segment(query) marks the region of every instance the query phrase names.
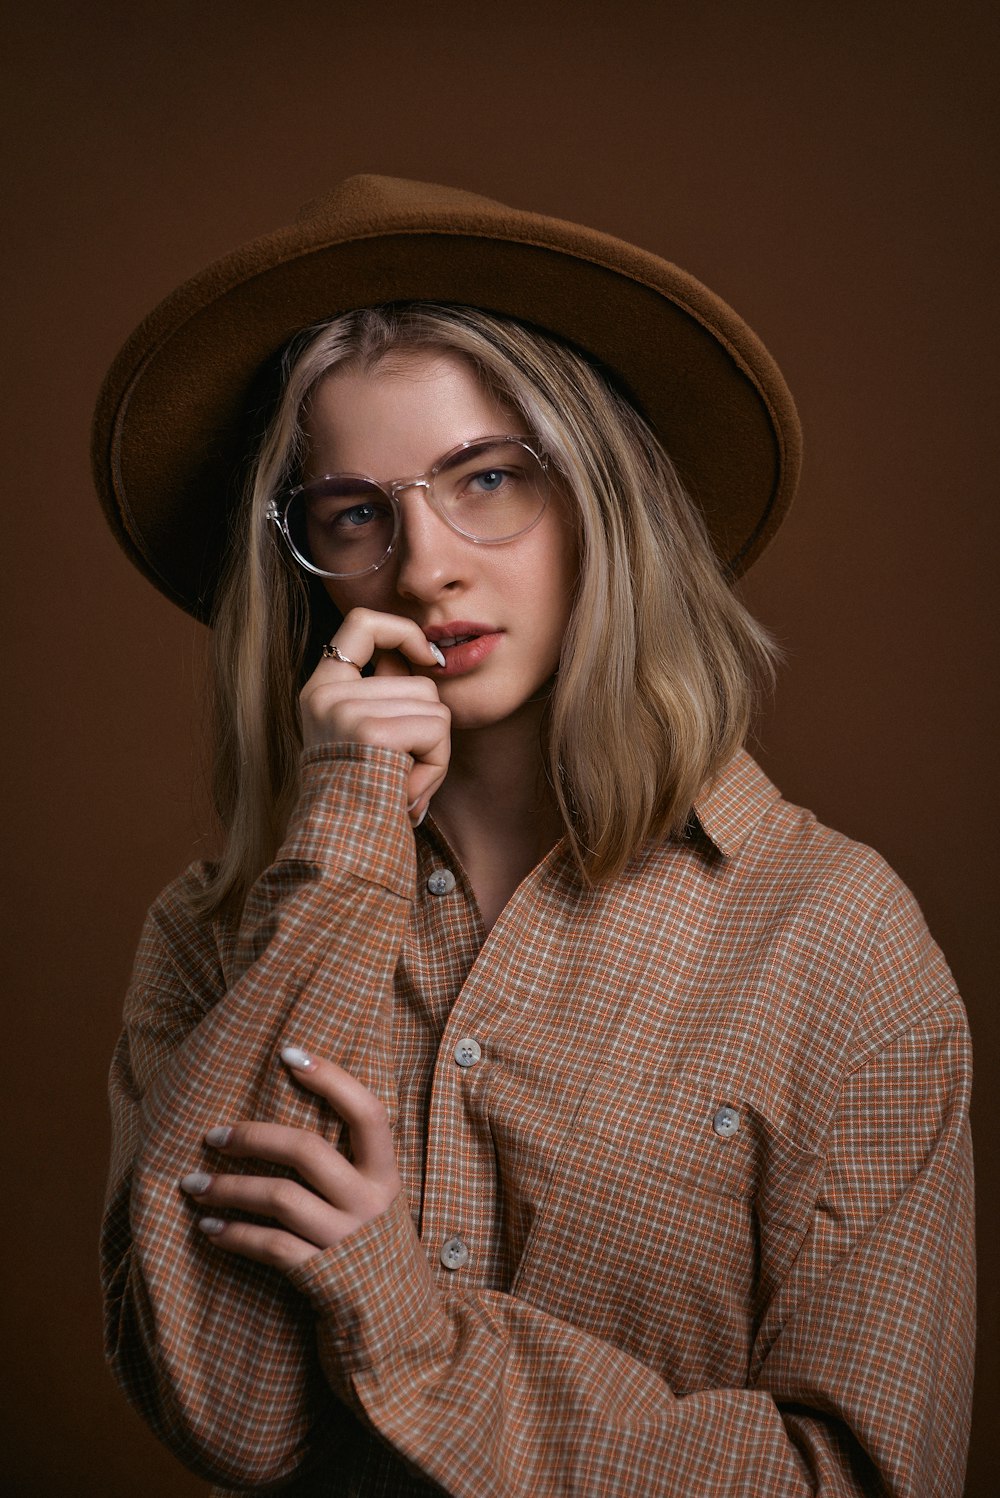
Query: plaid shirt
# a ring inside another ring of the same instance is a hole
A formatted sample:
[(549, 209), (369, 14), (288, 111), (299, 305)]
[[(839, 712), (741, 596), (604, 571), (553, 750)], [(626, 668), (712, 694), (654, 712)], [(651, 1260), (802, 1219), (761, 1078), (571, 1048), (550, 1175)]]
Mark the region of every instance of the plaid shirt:
[[(159, 898), (147, 921), (110, 1081), (115, 1137), (103, 1252), (110, 1358), (129, 1397), (180, 1458), (232, 1491), (287, 1480), (291, 1494), (617, 1495), (960, 1495), (971, 1387), (973, 1295), (968, 1037), (961, 1001), (911, 896), (879, 858), (784, 802), (748, 756), (740, 753), (697, 808), (686, 837), (648, 846), (612, 884), (585, 889), (560, 844), (525, 879), (488, 935), (458, 860), (430, 821), (413, 836), (405, 814), (406, 756), (339, 744), (305, 755), (301, 801), (278, 859), (256, 884), (238, 930), (196, 920), (185, 899), (205, 875), (196, 867)], [(390, 1112), (407, 1197), (339, 1246), (319, 1253), (289, 1277), (214, 1249), (197, 1231), (177, 1179), (204, 1162), (203, 1131), (239, 1116), (273, 1119), (338, 1136), (338, 1125), (275, 1059), (288, 1042), (338, 1060), (382, 1097)]]

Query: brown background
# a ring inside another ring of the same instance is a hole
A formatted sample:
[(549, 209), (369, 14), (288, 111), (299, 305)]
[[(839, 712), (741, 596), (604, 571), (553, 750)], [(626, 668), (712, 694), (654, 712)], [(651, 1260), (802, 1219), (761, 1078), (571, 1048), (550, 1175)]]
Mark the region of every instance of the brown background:
[(350, 171), (375, 170), (469, 186), (515, 203), (601, 226), (678, 260), (734, 303), (770, 345), (798, 396), (807, 436), (806, 472), (797, 510), (748, 583), (746, 595), (788, 650), (776, 705), (761, 721), (761, 758), (787, 794), (885, 853), (915, 890), (966, 994), (978, 1055), (976, 1104), (983, 1290), (978, 1414), (968, 1493), (994, 1493), (998, 1367), (998, 1171), (991, 1138), (1000, 1046), (994, 988), (996, 778), (988, 701), (992, 690), (997, 450), (995, 5), (761, 0), (577, 6), (432, 4), (238, 3), (20, 3), (6, 23), (3, 139), (12, 150), (1, 237), (10, 324), (3, 419), (5, 621), (3, 631), (6, 811), (6, 1143), (4, 1397), (7, 1474), (22, 1495), (203, 1493), (147, 1435), (105, 1376), (99, 1345), (95, 1246), (107, 1140), (103, 1080), (138, 927), (149, 899), (192, 856), (206, 827), (200, 687), (205, 636), (131, 571), (104, 531), (88, 482), (88, 417), (103, 370), (134, 323), (177, 282), (240, 241), (286, 221), (298, 205)]

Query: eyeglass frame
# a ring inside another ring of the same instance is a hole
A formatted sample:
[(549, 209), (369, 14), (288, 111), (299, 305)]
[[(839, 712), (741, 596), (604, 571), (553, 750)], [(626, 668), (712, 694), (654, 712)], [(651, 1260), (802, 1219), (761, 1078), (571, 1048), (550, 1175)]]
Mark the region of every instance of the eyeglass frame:
[[(396, 549), (400, 530), (401, 511), (397, 495), (407, 489), (421, 488), (432, 510), (453, 533), (475, 545), (501, 545), (524, 536), (540, 522), (548, 506), (551, 490), (548, 474), (549, 458), (542, 448), (537, 448), (525, 437), (495, 434), (467, 440), (447, 451), (432, 468), (410, 478), (402, 478), (382, 483), (367, 475), (346, 472), (324, 475), (307, 483), (294, 486), (281, 497), (269, 500), (265, 513), (266, 520), (274, 523), (296, 563), (315, 576), (339, 580), (356, 579), (370, 575), (384, 567)], [(469, 448), (492, 444), (516, 444), (527, 450), (539, 465), (545, 482), (542, 503), (537, 515), (529, 524), (510, 536), (499, 538), (479, 538), (459, 529), (434, 499), (434, 480), (445, 464)], [(381, 491), (390, 503), (394, 519), (392, 538), (383, 556), (375, 563), (359, 572), (333, 573), (319, 568), (302, 557), (293, 542), (287, 522), (288, 509), (298, 496), (334, 480), (358, 480)]]

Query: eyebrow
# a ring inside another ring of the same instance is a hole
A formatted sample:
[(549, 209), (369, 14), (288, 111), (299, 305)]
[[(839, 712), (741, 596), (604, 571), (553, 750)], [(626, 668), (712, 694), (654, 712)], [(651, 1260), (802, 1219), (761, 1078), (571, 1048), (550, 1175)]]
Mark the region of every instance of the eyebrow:
[[(408, 478), (418, 478), (430, 473), (435, 466), (444, 458), (464, 447), (493, 438), (502, 439), (513, 439), (529, 442), (538, 440), (534, 433), (529, 432), (485, 430), (478, 435), (460, 439), (443, 450), (432, 463), (423, 469), (406, 474), (384, 478), (362, 469), (340, 467), (326, 470), (305, 482), (313, 482), (321, 478), (342, 475), (349, 475), (373, 480), (381, 487), (388, 487)], [(303, 465), (303, 474), (307, 473), (307, 466)]]

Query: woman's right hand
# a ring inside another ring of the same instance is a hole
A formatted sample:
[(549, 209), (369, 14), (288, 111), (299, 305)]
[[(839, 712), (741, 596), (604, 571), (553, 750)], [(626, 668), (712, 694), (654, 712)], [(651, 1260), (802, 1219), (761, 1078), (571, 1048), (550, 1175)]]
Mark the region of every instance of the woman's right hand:
[[(450, 753), (450, 713), (430, 676), (413, 674), (410, 665), (429, 668), (439, 664), (431, 645), (414, 620), (360, 608), (350, 610), (330, 643), (358, 667), (324, 656), (299, 695), (304, 748), (339, 740), (392, 749), (411, 754), (413, 762), (408, 785), (408, 808), (412, 824), (417, 825), (446, 775)], [(364, 679), (359, 669), (375, 658), (375, 674)]]

